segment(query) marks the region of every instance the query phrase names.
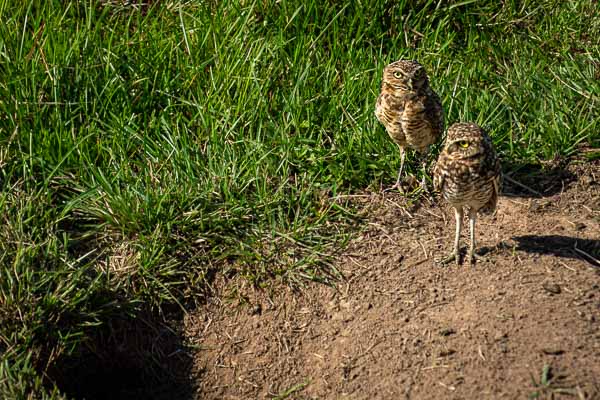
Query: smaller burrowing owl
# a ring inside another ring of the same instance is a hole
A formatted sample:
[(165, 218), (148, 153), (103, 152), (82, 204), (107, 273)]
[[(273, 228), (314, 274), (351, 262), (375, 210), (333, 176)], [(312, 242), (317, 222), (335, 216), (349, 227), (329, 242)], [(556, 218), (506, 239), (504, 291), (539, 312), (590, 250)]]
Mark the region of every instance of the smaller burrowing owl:
[(495, 153), (491, 139), (478, 125), (471, 123), (455, 123), (448, 129), (447, 137), (434, 169), (434, 186), (452, 206), (455, 210), (456, 228), (454, 247), (452, 253), (441, 262), (446, 263), (454, 260), (459, 264), (459, 240), (465, 207), (468, 211), (470, 227), (470, 246), (468, 254), (468, 258), (472, 263), (477, 257), (474, 252), (475, 246), (475, 223), (478, 212), (492, 213), (496, 208), (500, 184), (500, 162)]
[[(399, 188), (405, 160), (405, 147), (416, 149), (420, 153), (426, 153), (431, 145), (438, 141), (444, 129), (444, 115), (442, 106), (438, 95), (430, 88), (428, 76), (423, 66), (416, 61), (408, 60), (399, 60), (384, 67), (380, 93), (377, 99), (375, 114), (378, 119), (385, 127), (387, 132), (394, 142), (399, 146), (401, 158), (400, 168), (396, 184), (390, 189)], [(425, 181), (423, 176), (423, 186)]]

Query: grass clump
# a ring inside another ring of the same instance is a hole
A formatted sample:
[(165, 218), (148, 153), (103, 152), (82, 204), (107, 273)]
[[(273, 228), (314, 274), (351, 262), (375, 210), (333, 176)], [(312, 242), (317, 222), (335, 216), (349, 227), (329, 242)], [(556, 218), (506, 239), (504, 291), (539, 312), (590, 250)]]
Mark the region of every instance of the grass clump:
[(0, 211), (3, 227), (0, 233), (0, 392), (7, 398), (41, 397), (60, 398), (64, 395), (45, 374), (67, 357), (77, 357), (113, 319), (131, 319), (143, 312), (160, 313), (169, 305), (185, 303), (201, 297), (215, 273), (240, 274), (259, 286), (271, 277), (325, 280), (334, 273), (324, 256), (340, 246), (351, 212), (331, 198), (340, 193), (378, 187), (391, 181), (399, 163), (395, 148), (372, 114), (382, 67), (397, 58), (418, 58), (426, 67), (447, 111), (447, 124), (464, 119), (486, 125), (505, 161), (534, 163), (575, 154), (581, 146), (598, 147), (599, 49), (600, 18), (593, 2), (526, 1), (522, 2), (363, 2), (341, 5), (331, 2), (157, 2), (152, 6), (123, 2), (4, 1), (0, 3)]

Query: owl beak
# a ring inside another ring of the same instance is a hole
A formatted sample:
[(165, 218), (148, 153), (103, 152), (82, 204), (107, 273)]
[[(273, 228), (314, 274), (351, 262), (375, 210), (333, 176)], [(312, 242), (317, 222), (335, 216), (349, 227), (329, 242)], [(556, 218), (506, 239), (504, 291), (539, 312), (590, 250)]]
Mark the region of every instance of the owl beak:
[(414, 89), (413, 81), (414, 80), (410, 79), (409, 78), (408, 85), (411, 90)]

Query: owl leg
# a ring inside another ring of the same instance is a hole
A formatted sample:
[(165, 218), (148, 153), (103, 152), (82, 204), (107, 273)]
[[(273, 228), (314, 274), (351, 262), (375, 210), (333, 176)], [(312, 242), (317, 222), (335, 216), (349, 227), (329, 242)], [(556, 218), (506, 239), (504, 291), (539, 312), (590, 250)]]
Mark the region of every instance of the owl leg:
[(402, 192), (401, 180), (405, 159), (405, 151), (403, 147), (399, 146), (398, 145), (400, 152), (401, 160), (400, 167), (396, 183), (391, 187), (387, 189), (383, 190), (385, 192), (391, 191), (397, 189)]
[(462, 206), (454, 209), (455, 211), (456, 228), (454, 246), (452, 253), (445, 258), (439, 262), (443, 264), (446, 264), (454, 260), (458, 266), (459, 264), (459, 244), (460, 234), (462, 227), (463, 215), (464, 215)]
[(397, 180), (394, 186), (398, 188), (402, 187), (401, 186), (400, 184), (401, 182), (401, 178), (404, 166), (405, 160), (405, 153), (406, 155), (404, 148), (399, 146), (401, 158), (401, 161), (398, 175)]
[(426, 179), (427, 171), (427, 165), (428, 161), (427, 154), (429, 153), (428, 148), (427, 148), (424, 153), (420, 153), (422, 164), (422, 174), (421, 188), (423, 191), (427, 191), (427, 183)]
[(476, 242), (475, 235), (475, 225), (477, 217), (477, 212), (470, 208), (469, 212), (469, 216), (470, 238), (470, 245), (467, 257), (472, 264), (474, 264), (476, 260), (483, 261), (487, 260), (483, 257), (476, 254), (475, 253)]

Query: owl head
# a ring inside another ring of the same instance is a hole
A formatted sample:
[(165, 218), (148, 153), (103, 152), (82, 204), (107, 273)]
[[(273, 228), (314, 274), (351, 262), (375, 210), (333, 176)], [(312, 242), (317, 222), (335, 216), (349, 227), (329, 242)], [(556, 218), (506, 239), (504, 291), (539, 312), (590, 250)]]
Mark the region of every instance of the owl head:
[(423, 66), (416, 61), (410, 60), (398, 60), (386, 66), (383, 72), (383, 83), (397, 91), (402, 92), (417, 92), (419, 89), (428, 85), (428, 76)]
[(444, 148), (444, 152), (453, 159), (474, 159), (486, 153), (486, 149), (491, 147), (491, 140), (484, 130), (476, 124), (472, 123), (456, 123), (448, 128), (447, 136)]

